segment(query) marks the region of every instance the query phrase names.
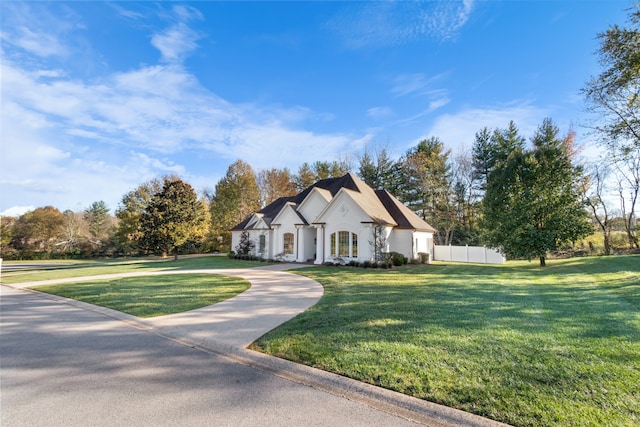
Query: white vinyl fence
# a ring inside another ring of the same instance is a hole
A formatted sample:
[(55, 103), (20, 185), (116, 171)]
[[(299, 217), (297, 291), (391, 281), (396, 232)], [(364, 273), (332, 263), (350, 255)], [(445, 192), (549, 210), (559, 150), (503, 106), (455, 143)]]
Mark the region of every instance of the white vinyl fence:
[(484, 247), (474, 246), (450, 246), (434, 245), (434, 260), (479, 263), (498, 264), (502, 264), (506, 262), (506, 258), (496, 250)]

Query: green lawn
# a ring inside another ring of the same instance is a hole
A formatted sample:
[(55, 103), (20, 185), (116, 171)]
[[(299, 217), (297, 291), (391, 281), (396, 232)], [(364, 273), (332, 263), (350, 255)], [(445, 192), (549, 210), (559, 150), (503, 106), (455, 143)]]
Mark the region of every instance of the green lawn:
[(326, 294), (316, 306), (261, 338), (253, 347), (268, 353), (432, 401), (519, 426), (578, 425), (640, 426), (640, 255), (551, 261), (543, 270), (536, 263), (512, 262), (499, 266), (452, 264), (439, 264), (383, 270), (325, 267), (296, 271), (322, 282)]
[[(21, 263), (34, 264), (54, 264), (48, 267), (11, 272), (3, 271), (1, 277), (1, 283), (6, 284), (20, 283), (32, 281), (106, 274), (127, 272), (173, 270), (239, 268), (249, 268), (266, 264), (255, 261), (245, 261), (233, 260), (223, 256), (189, 257), (184, 256), (174, 262), (173, 258), (163, 259), (158, 258), (142, 259), (120, 259), (105, 261), (69, 261), (65, 260), (45, 261), (25, 261)], [(3, 264), (15, 263), (13, 261), (4, 261)], [(60, 266), (55, 264), (65, 264)]]
[(37, 290), (113, 309), (139, 317), (152, 317), (182, 312), (210, 305), (232, 297), (244, 291), (250, 287), (250, 283), (242, 279), (220, 275), (202, 274), (173, 274), (126, 278), (43, 286), (39, 286)]

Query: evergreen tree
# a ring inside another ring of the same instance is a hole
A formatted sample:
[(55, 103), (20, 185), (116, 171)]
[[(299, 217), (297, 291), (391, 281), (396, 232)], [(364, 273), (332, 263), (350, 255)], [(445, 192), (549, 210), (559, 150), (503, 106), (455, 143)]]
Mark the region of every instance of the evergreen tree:
[(437, 244), (450, 244), (453, 230), (455, 226), (455, 209), (452, 203), (452, 191), (451, 174), (449, 160), (450, 150), (445, 149), (443, 143), (435, 137), (421, 141), (413, 148), (408, 151), (401, 162), (403, 175), (402, 187), (398, 193), (398, 198), (437, 230), (436, 238)]
[(306, 162), (300, 166), (297, 174), (295, 178), (296, 188), (297, 192), (301, 192), (313, 184), (317, 181), (315, 172), (314, 172), (309, 164)]
[[(116, 217), (118, 221), (115, 233), (115, 237), (122, 252), (126, 254), (135, 252), (142, 249), (139, 245), (142, 234), (140, 220), (141, 217), (154, 195), (161, 191), (163, 185), (161, 180), (155, 178), (140, 185), (135, 189), (124, 195), (116, 211)], [(174, 176), (169, 178), (178, 178)]]
[[(510, 145), (511, 151), (507, 154), (506, 149), (501, 152), (493, 170), (488, 177), (486, 194), (483, 203), (483, 213), (482, 224), (489, 244), (503, 249), (506, 255), (511, 257), (531, 259), (538, 256), (541, 266), (546, 265), (546, 257), (548, 253), (589, 234), (592, 230), (587, 220), (586, 211), (581, 201), (580, 190), (581, 170), (573, 165), (571, 157), (572, 148), (569, 142), (558, 138), (558, 129), (550, 119), (545, 119), (532, 139), (533, 149), (527, 150), (520, 144)], [(509, 138), (513, 141), (522, 140), (514, 134)]]
[(199, 241), (206, 235), (208, 223), (207, 214), (204, 203), (200, 200), (191, 185), (174, 177), (165, 179), (161, 191), (153, 196), (140, 218), (140, 228), (142, 235), (140, 242), (141, 246), (149, 250), (162, 252), (163, 256), (171, 252), (177, 261), (179, 250), (187, 243)]
[(90, 207), (85, 209), (83, 217), (86, 222), (90, 240), (93, 245), (96, 246), (100, 245), (103, 240), (107, 237), (111, 223), (110, 222), (109, 209), (104, 201), (98, 201), (92, 203)]
[(385, 148), (375, 153), (375, 160), (367, 150), (358, 158), (359, 163), (358, 174), (362, 180), (374, 189), (384, 189), (391, 192), (395, 187), (394, 182), (396, 170), (396, 163), (390, 159)]

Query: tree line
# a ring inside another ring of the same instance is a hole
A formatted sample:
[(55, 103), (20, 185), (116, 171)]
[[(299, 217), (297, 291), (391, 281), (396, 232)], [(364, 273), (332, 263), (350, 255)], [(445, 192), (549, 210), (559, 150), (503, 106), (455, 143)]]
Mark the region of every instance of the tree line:
[[(281, 197), (293, 196), (318, 180), (340, 176), (352, 171), (371, 187), (388, 191), (437, 229), (436, 244), (483, 245), (501, 248), (509, 258), (538, 258), (543, 266), (548, 253), (572, 248), (578, 240), (593, 233), (598, 224), (598, 215), (593, 213), (592, 178), (579, 163), (572, 131), (561, 137), (558, 128), (551, 119), (545, 119), (528, 141), (511, 121), (505, 129), (480, 129), (470, 150), (454, 155), (437, 136), (422, 140), (397, 159), (392, 159), (385, 148), (364, 151), (353, 162), (345, 161), (304, 163), (295, 174), (285, 167), (255, 171), (247, 162), (236, 160), (214, 187), (199, 194), (178, 176), (167, 176), (145, 182), (123, 196), (113, 217), (104, 201), (95, 202), (81, 212), (61, 211), (51, 206), (38, 208), (19, 217), (2, 219), (2, 258), (134, 256), (146, 254), (171, 255), (177, 257), (179, 253), (226, 251), (232, 250), (230, 229), (251, 214)], [(629, 248), (637, 248), (637, 226), (630, 230)]]
[(200, 195), (178, 176), (168, 176), (143, 183), (123, 196), (113, 217), (103, 201), (96, 202), (81, 212), (61, 211), (51, 206), (38, 208), (17, 218), (3, 217), (0, 222), (0, 256), (6, 259), (23, 258), (138, 255), (154, 253), (178, 257), (178, 253), (225, 251), (232, 250), (230, 229), (251, 214), (280, 197), (295, 195), (320, 179), (339, 177), (352, 170), (372, 187), (389, 191), (437, 230), (436, 244), (485, 245), (502, 249), (511, 258), (539, 259), (543, 266), (548, 253), (573, 248), (577, 241), (598, 230), (603, 237), (603, 254), (611, 254), (613, 247), (613, 234), (618, 226), (622, 228), (628, 249), (638, 250), (638, 220), (635, 214), (640, 188), (640, 6), (630, 8), (629, 27), (613, 26), (600, 35), (599, 60), (605, 71), (587, 81), (582, 93), (594, 118), (589, 126), (598, 147), (605, 156), (594, 163), (582, 164), (572, 130), (562, 137), (552, 119), (545, 119), (529, 139), (522, 135), (514, 121), (502, 129), (483, 128), (477, 132), (471, 148), (455, 154), (437, 137), (423, 139), (396, 159), (391, 158), (386, 148), (366, 149), (355, 160), (323, 161), (302, 164), (295, 174), (285, 167), (256, 171), (241, 159), (234, 162), (213, 189), (206, 190)]

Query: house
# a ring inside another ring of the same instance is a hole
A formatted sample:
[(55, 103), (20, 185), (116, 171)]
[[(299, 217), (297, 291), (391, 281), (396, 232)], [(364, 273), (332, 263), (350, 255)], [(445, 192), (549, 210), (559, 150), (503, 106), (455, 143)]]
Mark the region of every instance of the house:
[(410, 259), (419, 257), (419, 253), (433, 254), (433, 233), (437, 231), (385, 190), (374, 190), (352, 173), (340, 177), (320, 180), (295, 196), (280, 198), (247, 218), (232, 229), (232, 248), (237, 248), (243, 232), (248, 232), (249, 239), (255, 244), (253, 253), (264, 258), (279, 258), (291, 262), (313, 262), (320, 265), (326, 262), (375, 261), (384, 252), (398, 252)]

